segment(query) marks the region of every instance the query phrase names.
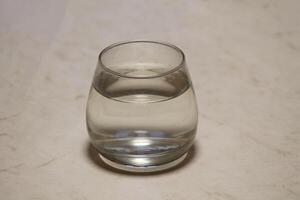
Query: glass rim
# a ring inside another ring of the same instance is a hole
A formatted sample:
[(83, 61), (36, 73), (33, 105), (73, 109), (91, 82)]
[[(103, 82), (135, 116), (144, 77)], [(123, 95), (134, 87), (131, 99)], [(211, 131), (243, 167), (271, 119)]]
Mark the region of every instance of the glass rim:
[[(114, 43), (104, 48), (100, 53), (98, 57), (98, 61), (105, 71), (106, 71), (114, 75), (121, 77), (135, 79), (148, 79), (153, 78), (162, 77), (175, 72), (184, 67), (185, 63), (185, 55), (182, 50), (178, 47), (172, 44), (165, 42), (156, 41), (148, 40), (133, 40), (131, 41), (125, 41)], [(130, 43), (149, 43), (161, 45), (171, 48), (177, 52), (181, 55), (181, 60), (178, 65), (176, 65), (169, 70), (165, 72), (156, 75), (150, 76), (141, 77), (135, 76), (125, 75), (111, 69), (102, 62), (102, 56), (108, 51), (116, 47), (128, 44), (132, 44)]]

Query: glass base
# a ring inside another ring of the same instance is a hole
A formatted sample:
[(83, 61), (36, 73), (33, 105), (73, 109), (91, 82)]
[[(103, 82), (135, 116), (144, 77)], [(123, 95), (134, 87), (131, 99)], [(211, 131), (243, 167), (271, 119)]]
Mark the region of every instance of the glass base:
[(104, 155), (99, 154), (100, 158), (108, 165), (114, 168), (125, 171), (130, 172), (144, 173), (151, 172), (156, 172), (168, 169), (173, 167), (179, 164), (186, 158), (187, 154), (186, 152), (184, 155), (183, 155), (177, 159), (168, 163), (167, 163), (160, 165), (156, 165), (141, 167), (130, 165), (126, 165), (115, 162), (108, 159), (103, 156)]

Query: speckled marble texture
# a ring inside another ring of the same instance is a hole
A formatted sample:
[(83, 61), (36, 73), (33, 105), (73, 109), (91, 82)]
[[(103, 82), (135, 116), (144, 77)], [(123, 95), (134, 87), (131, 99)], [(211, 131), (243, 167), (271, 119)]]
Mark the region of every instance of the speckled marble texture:
[[(122, 200), (126, 199), (161, 200), (300, 200), (300, 11), (300, 3), (296, 0), (227, 0), (191, 0), (187, 1), (163, 0), (146, 1), (136, 0), (123, 1), (105, 0), (73, 1), (54, 0), (50, 1), (32, 0), (28, 1), (14, 0), (0, 0), (0, 199), (11, 200), (25, 199), (36, 200), (40, 199), (47, 200), (67, 199), (82, 200)], [(184, 49), (198, 99), (199, 113), (199, 129), (193, 152), (183, 166), (166, 173), (145, 176), (122, 174), (106, 169), (96, 160), (95, 153), (88, 143), (88, 137), (85, 126), (85, 106), (92, 77), (100, 50), (111, 43), (134, 39), (145, 39), (167, 41)]]

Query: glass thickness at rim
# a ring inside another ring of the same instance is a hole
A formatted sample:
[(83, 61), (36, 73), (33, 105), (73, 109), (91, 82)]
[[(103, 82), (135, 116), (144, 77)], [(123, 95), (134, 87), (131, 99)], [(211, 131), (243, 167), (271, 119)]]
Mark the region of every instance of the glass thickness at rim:
[[(184, 67), (185, 63), (185, 56), (182, 50), (178, 47), (169, 43), (157, 41), (143, 40), (135, 40), (133, 41), (128, 41), (118, 42), (110, 45), (103, 49), (100, 53), (98, 59), (99, 64), (101, 65), (103, 69), (109, 73), (113, 74), (113, 75), (125, 78), (134, 79), (148, 79), (162, 77), (177, 71), (183, 67)], [(128, 44), (133, 44), (136, 43), (148, 43), (160, 45), (165, 46), (171, 48), (176, 51), (182, 56), (180, 64), (174, 67), (168, 71), (162, 73), (154, 76), (139, 77), (137, 76), (128, 76), (117, 72), (113, 70), (112, 70), (103, 63), (102, 60), (103, 55), (108, 51), (116, 47)]]

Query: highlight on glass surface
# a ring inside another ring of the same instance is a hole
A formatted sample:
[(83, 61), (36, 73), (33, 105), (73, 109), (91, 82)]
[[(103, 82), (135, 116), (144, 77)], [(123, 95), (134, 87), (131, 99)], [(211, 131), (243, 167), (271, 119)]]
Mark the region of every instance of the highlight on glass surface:
[(170, 44), (152, 41), (133, 41), (114, 44), (106, 48), (100, 53), (98, 63), (90, 91), (87, 105), (86, 116), (87, 127), (91, 142), (104, 162), (113, 167), (123, 170), (135, 172), (150, 172), (163, 170), (174, 166), (183, 161), (194, 140), (197, 127), (197, 107), (194, 92), (185, 62), (185, 56), (179, 48)]

